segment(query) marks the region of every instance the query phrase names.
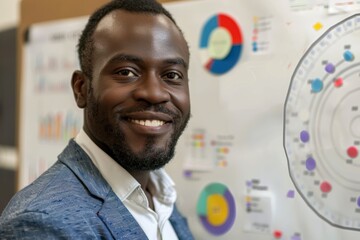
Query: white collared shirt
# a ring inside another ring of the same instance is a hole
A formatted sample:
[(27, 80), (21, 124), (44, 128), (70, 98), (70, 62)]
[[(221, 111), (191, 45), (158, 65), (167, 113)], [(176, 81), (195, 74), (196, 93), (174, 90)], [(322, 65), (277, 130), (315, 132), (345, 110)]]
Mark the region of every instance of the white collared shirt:
[(178, 238), (172, 226), (168, 220), (172, 212), (176, 197), (176, 193), (172, 179), (168, 176), (164, 169), (155, 170), (150, 173), (150, 185), (149, 190), (153, 196), (155, 212), (150, 208), (147, 198), (139, 183), (120, 165), (94, 143), (85, 132), (82, 128), (75, 140), (88, 155), (117, 196), (122, 202), (133, 216), (150, 240), (156, 239), (177, 240)]

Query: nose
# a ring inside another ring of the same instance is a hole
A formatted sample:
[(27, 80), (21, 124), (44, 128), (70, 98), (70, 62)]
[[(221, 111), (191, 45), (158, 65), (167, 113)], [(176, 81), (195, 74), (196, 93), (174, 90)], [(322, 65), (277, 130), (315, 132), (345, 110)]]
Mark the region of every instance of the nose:
[(143, 75), (136, 88), (133, 93), (134, 98), (138, 101), (145, 101), (152, 104), (157, 104), (164, 103), (170, 100), (170, 95), (167, 89), (166, 88), (166, 84), (160, 77), (155, 74), (145, 74), (147, 75)]

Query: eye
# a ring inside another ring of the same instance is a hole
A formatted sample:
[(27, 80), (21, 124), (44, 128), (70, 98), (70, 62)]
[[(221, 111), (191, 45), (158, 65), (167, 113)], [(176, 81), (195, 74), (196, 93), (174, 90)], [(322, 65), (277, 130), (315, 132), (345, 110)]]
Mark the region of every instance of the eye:
[(128, 69), (122, 69), (116, 72), (116, 73), (121, 76), (129, 77), (133, 77), (137, 75), (132, 71)]
[(169, 72), (164, 75), (164, 79), (167, 80), (174, 81), (183, 79), (182, 78), (182, 77), (179, 73), (175, 72)]

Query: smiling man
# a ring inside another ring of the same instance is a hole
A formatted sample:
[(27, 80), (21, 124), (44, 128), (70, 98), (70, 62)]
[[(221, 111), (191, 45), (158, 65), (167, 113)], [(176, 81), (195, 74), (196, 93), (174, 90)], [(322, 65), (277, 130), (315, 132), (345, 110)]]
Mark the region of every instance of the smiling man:
[(74, 72), (71, 83), (77, 105), (84, 110), (84, 126), (75, 139), (71, 140), (54, 165), (34, 182), (15, 196), (1, 216), (0, 223), (0, 239), (51, 239), (55, 238), (76, 239), (193, 239), (186, 222), (175, 207), (176, 194), (174, 184), (162, 167), (172, 159), (177, 141), (187, 124), (190, 114), (190, 105), (188, 83), (189, 50), (182, 33), (172, 17), (159, 3), (151, 0), (117, 0), (109, 3), (98, 10), (91, 16), (80, 38), (78, 48), (81, 70)]

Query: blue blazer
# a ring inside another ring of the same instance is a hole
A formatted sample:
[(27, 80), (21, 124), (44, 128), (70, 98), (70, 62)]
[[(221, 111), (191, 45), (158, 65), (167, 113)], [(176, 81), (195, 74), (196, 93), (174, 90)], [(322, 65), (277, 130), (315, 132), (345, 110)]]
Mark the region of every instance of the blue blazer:
[[(14, 196), (2, 214), (0, 220), (0, 239), (100, 239), (143, 240), (148, 238), (131, 214), (115, 194), (87, 155), (75, 141), (70, 140), (69, 144), (59, 156), (55, 164), (30, 185), (19, 192)], [(170, 221), (179, 239), (184, 240), (194, 239), (185, 220), (174, 206)]]

